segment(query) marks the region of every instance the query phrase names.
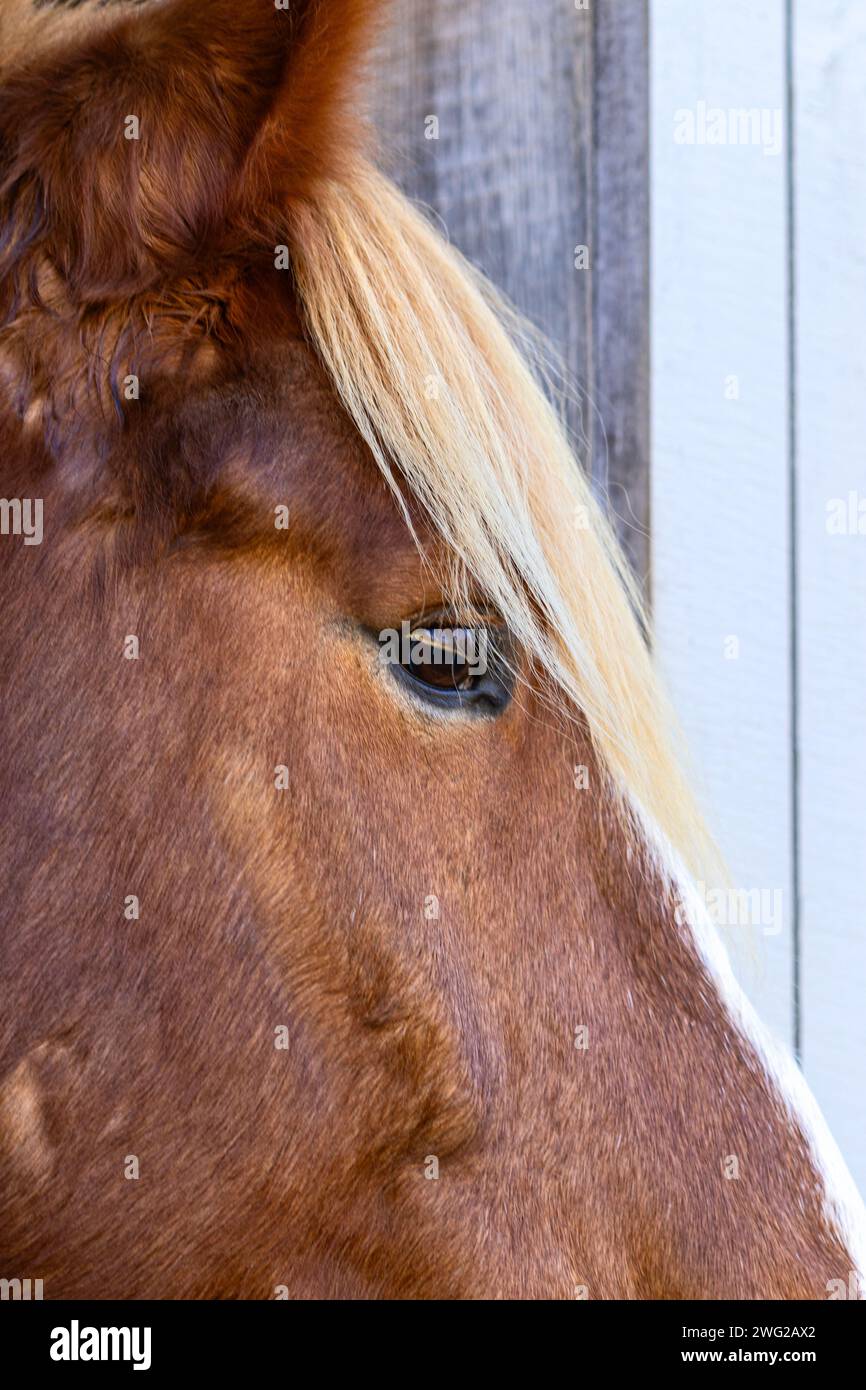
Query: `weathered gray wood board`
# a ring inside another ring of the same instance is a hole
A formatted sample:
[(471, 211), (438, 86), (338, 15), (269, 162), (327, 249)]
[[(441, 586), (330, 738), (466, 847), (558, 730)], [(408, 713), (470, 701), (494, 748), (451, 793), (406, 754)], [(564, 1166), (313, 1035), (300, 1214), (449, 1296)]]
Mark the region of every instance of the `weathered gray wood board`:
[[(405, 190), (441, 217), (451, 240), (547, 335), (578, 388), (566, 414), (581, 458), (607, 497), (637, 573), (645, 580), (648, 566), (648, 293), (647, 24), (645, 0), (597, 0), (585, 10), (566, 0), (396, 0), (375, 73), (375, 114), (388, 167)], [(576, 268), (576, 247), (587, 247), (589, 268)]]

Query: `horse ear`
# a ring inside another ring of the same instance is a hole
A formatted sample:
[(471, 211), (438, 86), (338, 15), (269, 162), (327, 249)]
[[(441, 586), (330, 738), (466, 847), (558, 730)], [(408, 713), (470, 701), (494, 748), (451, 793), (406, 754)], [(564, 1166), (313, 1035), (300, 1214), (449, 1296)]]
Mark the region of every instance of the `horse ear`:
[(369, 0), (166, 0), (125, 12), (121, 6), (103, 8), (104, 27), (91, 23), (77, 40), (68, 26), (59, 40), (0, 81), (0, 277), (32, 276), (32, 253), (41, 252), (78, 303), (135, 293), (222, 252), (256, 203), (305, 198), (318, 178), (334, 172), (356, 147), (357, 124), (346, 111), (346, 95), (369, 40), (370, 18), (380, 7)]

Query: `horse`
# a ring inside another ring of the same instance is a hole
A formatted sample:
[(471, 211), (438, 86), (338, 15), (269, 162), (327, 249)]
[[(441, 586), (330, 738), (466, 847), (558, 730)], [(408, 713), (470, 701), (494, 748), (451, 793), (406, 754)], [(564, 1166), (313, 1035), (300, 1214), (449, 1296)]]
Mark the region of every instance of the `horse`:
[[(3, 894), (0, 1041), (0, 1274), (41, 1279), (47, 1299), (827, 1299), (866, 1270), (866, 1220), (858, 1194), (797, 1065), (765, 1031), (740, 990), (696, 884), (720, 882), (719, 859), (680, 765), (676, 726), (653, 666), (639, 594), (563, 430), (536, 344), (502, 299), (382, 173), (357, 94), (385, 9), (362, 0), (149, 0), (106, 4), (5, 0), (0, 21), (0, 430), (3, 477)], [(482, 634), (489, 659), (469, 665), (458, 634)], [(382, 659), (382, 633), (412, 635)]]

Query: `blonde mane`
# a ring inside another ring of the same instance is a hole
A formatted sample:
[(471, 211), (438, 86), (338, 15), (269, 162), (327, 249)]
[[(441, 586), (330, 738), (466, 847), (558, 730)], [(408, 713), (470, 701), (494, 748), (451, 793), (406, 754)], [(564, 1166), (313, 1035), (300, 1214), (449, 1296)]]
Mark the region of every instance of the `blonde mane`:
[(309, 331), (342, 401), (400, 502), (402, 479), (458, 559), (451, 582), (451, 601), (461, 604), (469, 578), (482, 588), (565, 710), (582, 714), (623, 807), (655, 823), (694, 874), (708, 882), (719, 882), (718, 856), (672, 750), (674, 722), (642, 634), (645, 612), (627, 562), (575, 459), (559, 416), (542, 389), (539, 367), (524, 356), (528, 334), (513, 310), (383, 175), (362, 163), (350, 178), (326, 183), (298, 215), (292, 230), (297, 284)]

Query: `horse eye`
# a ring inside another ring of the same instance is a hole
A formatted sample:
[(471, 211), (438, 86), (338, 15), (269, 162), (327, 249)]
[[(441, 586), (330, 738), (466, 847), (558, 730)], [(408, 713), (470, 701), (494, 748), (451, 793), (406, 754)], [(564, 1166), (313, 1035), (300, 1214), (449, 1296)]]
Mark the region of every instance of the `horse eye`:
[(397, 678), (408, 684), (419, 697), (440, 706), (458, 707), (468, 705), (495, 711), (503, 708), (511, 697), (512, 683), (505, 655), (507, 639), (504, 629), (485, 624), (477, 626), (448, 626), (444, 621), (430, 620), (414, 625), (403, 624), (398, 648), (387, 658)]
[(466, 691), (485, 674), (487, 669), (486, 650), (488, 633), (486, 629), (416, 627), (411, 630), (409, 649), (404, 666), (415, 679), (436, 689)]

